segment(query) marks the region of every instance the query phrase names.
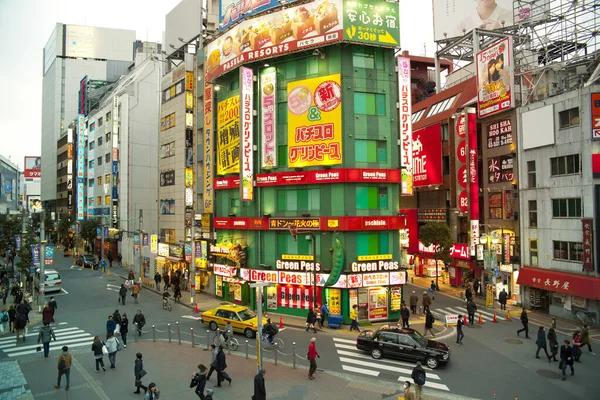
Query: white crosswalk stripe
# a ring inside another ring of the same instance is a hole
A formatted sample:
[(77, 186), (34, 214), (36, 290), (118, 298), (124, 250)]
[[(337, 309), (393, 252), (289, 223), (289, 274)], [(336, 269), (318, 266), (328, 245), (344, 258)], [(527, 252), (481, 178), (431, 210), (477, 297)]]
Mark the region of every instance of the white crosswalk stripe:
[[(65, 345), (71, 348), (76, 347), (91, 346), (94, 336), (77, 327), (65, 327), (66, 323), (61, 323), (60, 327), (53, 327), (54, 332), (56, 337), (56, 341), (52, 340), (50, 343), (50, 351), (59, 351)], [(25, 343), (20, 339), (17, 344), (14, 334), (8, 337), (0, 338), (0, 351), (5, 353), (9, 357), (16, 357), (34, 354), (43, 354), (43, 349), (41, 353), (35, 350), (43, 344), (37, 342), (37, 338), (39, 333), (39, 329), (28, 330)]]
[[(344, 371), (360, 374), (372, 377), (378, 377), (381, 373), (398, 375), (397, 381), (408, 381), (412, 382), (411, 374), (415, 364), (391, 359), (382, 359), (376, 360), (366, 353), (356, 348), (356, 340), (352, 340), (339, 338), (332, 338), (339, 358)], [(442, 383), (439, 375), (429, 368), (425, 367), (427, 380), (424, 386), (446, 391), (450, 390), (446, 385)]]
[[(442, 321), (445, 315), (460, 315), (460, 314), (468, 316), (467, 312), (466, 307), (462, 308), (460, 306), (456, 307), (448, 307), (432, 309), (431, 312), (436, 316), (441, 316)], [(477, 323), (480, 313), (484, 322), (492, 322), (494, 317), (494, 313), (486, 310), (482, 310), (479, 306), (475, 314), (475, 319)], [(497, 316), (497, 320), (500, 321), (500, 317)]]

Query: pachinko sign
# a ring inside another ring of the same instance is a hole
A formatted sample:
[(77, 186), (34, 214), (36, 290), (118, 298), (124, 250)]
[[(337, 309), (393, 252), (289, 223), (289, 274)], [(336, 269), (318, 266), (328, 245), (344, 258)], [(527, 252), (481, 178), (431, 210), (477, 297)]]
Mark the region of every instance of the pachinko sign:
[(268, 169), (276, 168), (278, 165), (276, 139), (276, 127), (277, 121), (276, 117), (277, 113), (276, 106), (276, 71), (273, 71), (261, 74), (260, 92), (261, 106), (261, 131), (262, 137), (261, 168)]
[(213, 176), (214, 172), (213, 163), (213, 135), (214, 131), (213, 124), (213, 85), (205, 83), (204, 90), (204, 137), (203, 141), (204, 163), (204, 175), (203, 179), (204, 187), (204, 213), (212, 213), (214, 209), (214, 197)]
[(219, 0), (219, 30), (223, 31), (233, 24), (241, 19), (246, 15), (253, 15), (273, 8), (278, 7), (282, 4), (289, 4), (297, 0), (288, 0), (284, 1), (278, 0)]
[(240, 88), (241, 92), (240, 97), (241, 135), (240, 141), (241, 143), (241, 156), (242, 164), (240, 170), (240, 181), (241, 199), (245, 201), (251, 201), (254, 199), (253, 192), (254, 170), (253, 172), (253, 148), (254, 144), (253, 139), (253, 73), (251, 69), (243, 67), (240, 70)]
[(512, 56), (512, 38), (508, 37), (493, 45), (477, 53), (476, 58), (476, 65), (478, 88), (477, 100), (478, 104), (478, 117), (481, 118), (496, 114), (505, 111), (514, 107), (515, 100), (512, 90), (514, 86), (514, 68)]
[(229, 98), (218, 103), (217, 144), (217, 175), (223, 175), (235, 173), (239, 173), (240, 155), (240, 120), (239, 116), (240, 110), (240, 100), (238, 95)]
[(413, 178), (412, 171), (413, 167), (412, 138), (412, 95), (410, 61), (408, 58), (398, 58), (399, 87), (400, 101), (400, 143), (401, 147), (400, 160), (402, 178), (401, 191), (401, 195), (413, 195)]
[(288, 168), (301, 168), (310, 166), (342, 164), (342, 129), (341, 120), (342, 114), (341, 105), (342, 99), (341, 95), (340, 74), (326, 76), (293, 82), (289, 83), (287, 88), (288, 98)]

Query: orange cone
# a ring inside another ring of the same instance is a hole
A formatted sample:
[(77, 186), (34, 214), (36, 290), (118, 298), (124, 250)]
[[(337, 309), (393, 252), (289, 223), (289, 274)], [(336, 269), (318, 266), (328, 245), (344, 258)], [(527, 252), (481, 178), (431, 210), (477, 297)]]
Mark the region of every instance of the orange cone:
[(495, 323), (498, 323), (497, 316), (496, 317), (496, 313), (494, 310), (494, 314), (493, 321), (491, 322)]
[(282, 316), (280, 316), (279, 327), (279, 329), (283, 329), (284, 327)]
[(478, 323), (480, 325), (484, 324), (483, 323), (483, 321), (481, 313), (480, 312)]
[(463, 321), (464, 325), (467, 325), (468, 324), (467, 320), (467, 316), (465, 314), (463, 317)]
[(199, 313), (198, 305), (196, 302), (195, 306), (194, 313), (197, 313), (195, 314)]
[(511, 321), (510, 312), (511, 311), (507, 311), (507, 314), (506, 321)]

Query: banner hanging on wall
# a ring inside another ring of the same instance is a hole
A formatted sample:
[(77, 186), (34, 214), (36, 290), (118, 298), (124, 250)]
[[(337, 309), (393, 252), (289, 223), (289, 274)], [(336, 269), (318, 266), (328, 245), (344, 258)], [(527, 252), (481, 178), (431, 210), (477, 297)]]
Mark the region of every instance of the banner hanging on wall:
[(412, 135), (412, 91), (411, 80), (410, 59), (406, 58), (398, 58), (399, 89), (400, 97), (400, 143), (401, 147), (400, 160), (402, 178), (401, 189), (401, 194), (407, 196), (413, 195), (413, 174), (412, 176), (413, 164)]
[(217, 142), (217, 175), (224, 175), (228, 174), (239, 173), (240, 154), (240, 100), (238, 95), (229, 98), (218, 103)]
[(262, 141), (261, 166), (264, 170), (278, 167), (276, 135), (277, 118), (277, 112), (276, 108), (277, 104), (276, 96), (277, 80), (277, 74), (275, 70), (261, 74), (261, 85), (260, 89), (261, 103), (261, 128)]
[(254, 145), (253, 136), (253, 79), (254, 75), (252, 69), (244, 67), (240, 68), (240, 106), (241, 128), (241, 135), (240, 139), (241, 147), (240, 188), (240, 196), (242, 201), (251, 201), (254, 199), (253, 192), (254, 170), (253, 172), (253, 149)]

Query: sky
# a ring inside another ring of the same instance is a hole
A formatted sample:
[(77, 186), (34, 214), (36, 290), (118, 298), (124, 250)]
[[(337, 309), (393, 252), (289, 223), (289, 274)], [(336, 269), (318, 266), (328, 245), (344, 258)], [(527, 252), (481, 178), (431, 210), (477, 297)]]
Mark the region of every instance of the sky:
[[(0, 37), (3, 41), (0, 63), (0, 86), (4, 94), (0, 99), (0, 153), (23, 169), (24, 156), (39, 156), (41, 152), (41, 125), (42, 65), (43, 49), (57, 22), (68, 24), (96, 26), (111, 28), (132, 29), (136, 31), (138, 40), (162, 42), (166, 14), (178, 4), (181, 0), (163, 0), (150, 2), (142, 0), (0, 0)], [(431, 2), (426, 0), (400, 0), (401, 10), (401, 34), (402, 48), (416, 55), (425, 55), (432, 56), (434, 51)]]

